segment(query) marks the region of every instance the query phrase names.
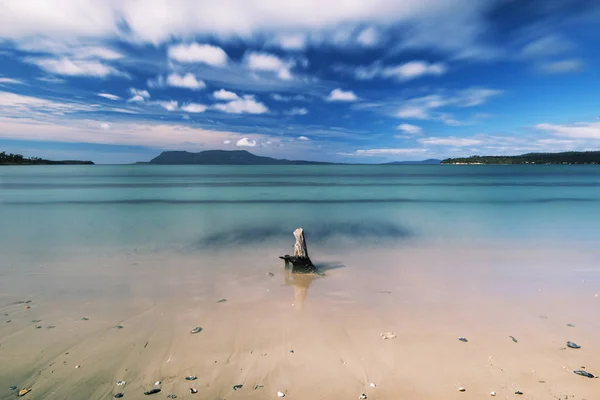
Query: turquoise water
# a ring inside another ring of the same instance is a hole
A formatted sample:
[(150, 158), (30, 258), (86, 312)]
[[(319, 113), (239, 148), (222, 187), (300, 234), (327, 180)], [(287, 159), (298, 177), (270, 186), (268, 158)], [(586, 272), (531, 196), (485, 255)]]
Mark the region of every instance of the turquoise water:
[(258, 246), (280, 242), (290, 246), (292, 229), (303, 225), (312, 246), (372, 246), (438, 240), (492, 241), (513, 240), (521, 242), (555, 241), (562, 244), (598, 241), (600, 237), (600, 168), (595, 166), (28, 166), (0, 168), (0, 253), (5, 254), (31, 252), (59, 254), (78, 249), (168, 249), (182, 251), (203, 251), (228, 246)]

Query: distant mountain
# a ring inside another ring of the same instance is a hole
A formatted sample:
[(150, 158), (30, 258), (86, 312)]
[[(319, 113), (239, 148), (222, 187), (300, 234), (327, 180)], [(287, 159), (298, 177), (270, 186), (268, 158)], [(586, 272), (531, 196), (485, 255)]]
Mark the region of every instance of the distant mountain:
[(149, 164), (170, 165), (312, 165), (331, 164), (329, 163), (294, 160), (278, 159), (267, 157), (258, 156), (244, 150), (235, 150), (231, 151), (221, 150), (209, 150), (196, 153), (184, 151), (165, 151), (150, 161)]
[(549, 153), (530, 153), (513, 156), (474, 156), (462, 158), (451, 158), (442, 160), (442, 164), (522, 164), (600, 164), (600, 151), (573, 152)]
[(437, 159), (425, 159), (427, 160), (415, 161), (397, 161), (385, 163), (382, 165), (437, 165), (441, 163), (441, 160)]

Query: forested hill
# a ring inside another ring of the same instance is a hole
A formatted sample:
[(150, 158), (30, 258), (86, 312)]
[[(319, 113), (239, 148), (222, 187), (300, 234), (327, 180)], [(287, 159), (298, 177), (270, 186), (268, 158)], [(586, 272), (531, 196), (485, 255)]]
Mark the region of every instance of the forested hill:
[(0, 152), (0, 165), (95, 165), (92, 161), (67, 160), (61, 161), (57, 161), (47, 160), (35, 157), (29, 158), (24, 157), (20, 154), (15, 154), (3, 152)]
[(600, 151), (588, 151), (586, 152), (572, 152), (550, 153), (530, 153), (514, 156), (474, 156), (462, 158), (450, 158), (442, 160), (441, 164), (531, 164), (600, 164)]

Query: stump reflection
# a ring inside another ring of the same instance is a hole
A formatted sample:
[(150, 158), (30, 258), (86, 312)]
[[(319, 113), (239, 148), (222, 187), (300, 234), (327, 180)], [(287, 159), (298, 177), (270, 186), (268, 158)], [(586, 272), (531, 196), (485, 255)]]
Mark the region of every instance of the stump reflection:
[(315, 279), (319, 278), (319, 275), (315, 274), (297, 273), (292, 272), (291, 269), (285, 269), (284, 274), (284, 284), (293, 286), (294, 290), (294, 302), (293, 304), (295, 309), (300, 310), (303, 308), (305, 300), (307, 296), (307, 292), (309, 287)]

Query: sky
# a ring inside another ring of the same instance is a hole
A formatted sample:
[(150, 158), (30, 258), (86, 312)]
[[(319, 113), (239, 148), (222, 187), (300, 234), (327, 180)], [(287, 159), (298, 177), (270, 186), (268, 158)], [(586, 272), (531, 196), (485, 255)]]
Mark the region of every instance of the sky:
[(477, 155), (491, 155), (600, 149), (600, 51), (600, 1), (593, 0), (72, 0), (3, 0), (0, 4), (0, 150), (51, 159), (83, 159), (101, 163), (127, 163), (149, 160), (165, 150), (247, 150), (255, 154), (279, 158), (358, 163), (370, 163)]

